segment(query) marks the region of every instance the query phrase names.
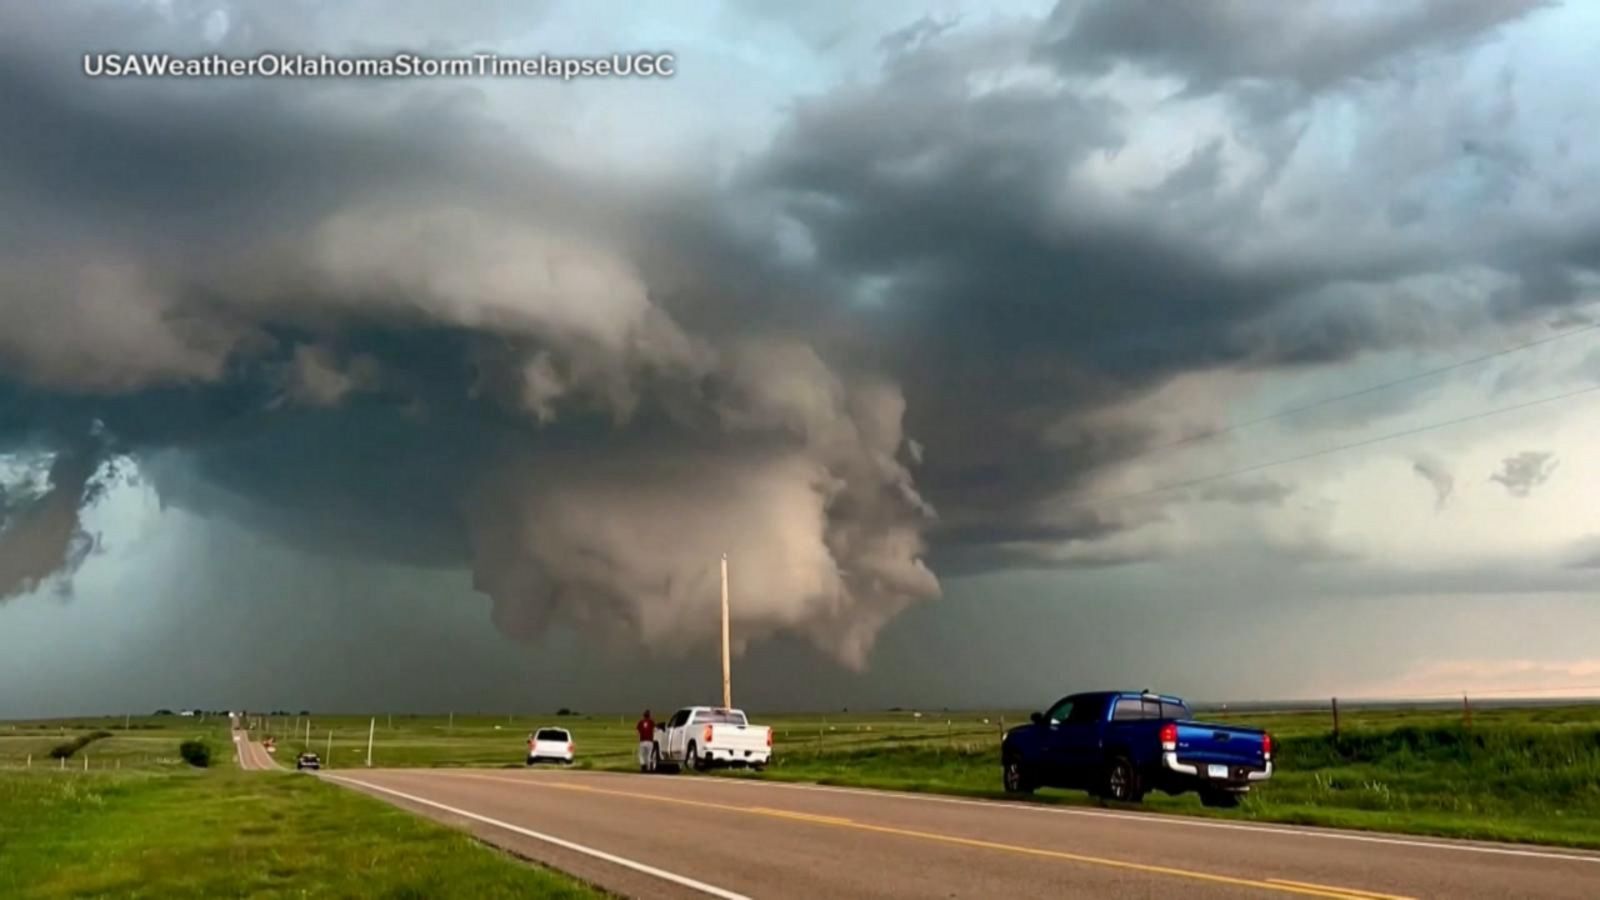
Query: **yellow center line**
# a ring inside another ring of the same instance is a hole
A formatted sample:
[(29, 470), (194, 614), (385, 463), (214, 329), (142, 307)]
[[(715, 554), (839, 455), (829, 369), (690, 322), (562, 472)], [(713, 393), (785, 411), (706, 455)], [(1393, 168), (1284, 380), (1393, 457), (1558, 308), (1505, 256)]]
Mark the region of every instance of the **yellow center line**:
[(867, 823), (853, 820), (763, 807), (746, 806), (609, 789), (561, 782), (503, 777), (464, 772), (451, 772), (451, 777), (501, 782), (539, 788), (603, 795), (739, 813), (800, 820), (817, 824), (937, 842), (945, 844), (992, 850), (1234, 886), (1241, 886), (1282, 893), (1335, 898), (1339, 900), (1413, 900), (1338, 887), (1285, 881), (1276, 879), (1260, 880), (1005, 843), (946, 834)]
[(846, 825), (857, 824), (851, 819), (847, 818), (806, 813), (794, 811), (762, 807), (745, 807), (744, 810), (753, 813), (757, 813), (765, 815), (831, 824)]
[(1284, 879), (1268, 879), (1271, 883), (1308, 888), (1335, 891), (1340, 891), (1347, 895), (1374, 900), (1414, 900), (1411, 898), (1395, 895), (1345, 888), (1340, 888), (1312, 883), (1295, 881)]

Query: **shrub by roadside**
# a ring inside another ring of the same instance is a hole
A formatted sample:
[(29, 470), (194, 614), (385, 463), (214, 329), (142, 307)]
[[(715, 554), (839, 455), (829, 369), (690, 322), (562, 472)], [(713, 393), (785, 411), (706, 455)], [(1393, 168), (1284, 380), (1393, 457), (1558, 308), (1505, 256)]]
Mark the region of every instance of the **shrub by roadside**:
[(192, 766), (203, 768), (208, 767), (211, 759), (211, 749), (209, 744), (202, 740), (190, 740), (182, 742), (179, 749), (180, 756)]

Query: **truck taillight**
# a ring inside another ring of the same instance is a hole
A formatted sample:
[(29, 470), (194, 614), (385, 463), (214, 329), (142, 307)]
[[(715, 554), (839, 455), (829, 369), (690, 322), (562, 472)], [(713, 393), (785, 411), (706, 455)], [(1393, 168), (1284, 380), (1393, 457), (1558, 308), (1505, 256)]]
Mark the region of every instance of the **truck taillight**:
[(1161, 727), (1160, 734), (1160, 740), (1164, 750), (1172, 751), (1176, 749), (1178, 731), (1176, 723), (1168, 722)]
[(575, 749), (575, 742), (569, 741), (567, 748), (567, 752), (570, 754), (574, 753)]
[(1273, 751), (1273, 743), (1271, 735), (1264, 733), (1262, 743), (1263, 754), (1266, 759), (1270, 759)]
[(766, 739), (766, 744), (770, 749), (773, 745), (773, 734), (770, 727), (767, 732)]
[(703, 736), (703, 743), (708, 744), (712, 743), (713, 737), (713, 728), (710, 724), (704, 727)]

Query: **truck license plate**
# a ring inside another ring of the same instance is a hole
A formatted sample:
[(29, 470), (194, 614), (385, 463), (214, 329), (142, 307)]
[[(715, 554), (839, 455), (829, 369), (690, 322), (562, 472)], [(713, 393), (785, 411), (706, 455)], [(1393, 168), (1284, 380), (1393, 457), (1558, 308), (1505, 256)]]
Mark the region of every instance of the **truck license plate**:
[(1228, 767), (1225, 765), (1212, 764), (1208, 766), (1208, 775), (1214, 779), (1226, 779), (1228, 776)]

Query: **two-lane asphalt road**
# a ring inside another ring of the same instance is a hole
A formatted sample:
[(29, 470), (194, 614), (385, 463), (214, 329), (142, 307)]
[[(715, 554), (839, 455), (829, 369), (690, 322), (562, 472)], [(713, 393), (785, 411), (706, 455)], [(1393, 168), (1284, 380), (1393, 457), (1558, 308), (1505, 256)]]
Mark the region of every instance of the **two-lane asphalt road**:
[(1373, 900), (1406, 897), (1490, 898), (1521, 897), (1600, 898), (1600, 856), (1536, 848), (1249, 824), (1093, 809), (1077, 809), (704, 777), (544, 770), (361, 770), (323, 772), (323, 777), (473, 832), (483, 839), (625, 895), (644, 897), (1162, 897), (1307, 896)]
[(272, 755), (260, 743), (249, 740), (248, 732), (237, 728), (232, 731), (232, 737), (240, 767), (245, 770), (275, 770), (281, 768)]

